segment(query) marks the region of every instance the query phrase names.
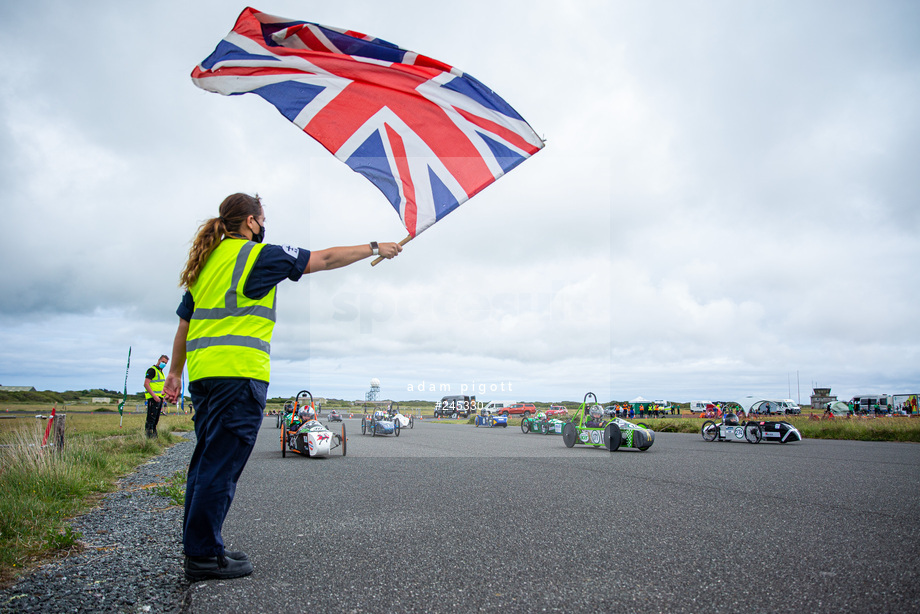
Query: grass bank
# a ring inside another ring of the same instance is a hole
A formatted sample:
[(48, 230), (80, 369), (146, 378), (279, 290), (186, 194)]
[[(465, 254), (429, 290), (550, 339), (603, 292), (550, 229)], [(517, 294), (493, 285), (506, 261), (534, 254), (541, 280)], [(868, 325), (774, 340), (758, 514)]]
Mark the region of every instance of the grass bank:
[(151, 441), (143, 435), (144, 415), (125, 415), (122, 429), (117, 414), (85, 414), (67, 413), (64, 451), (41, 447), (46, 422), (32, 417), (0, 420), (0, 555), (0, 584), (6, 585), (20, 573), (39, 561), (77, 546), (80, 535), (71, 528), (69, 520), (93, 508), (102, 494), (115, 490), (117, 480), (179, 440), (170, 432), (191, 430), (194, 426), (187, 415), (161, 417), (159, 425), (159, 438)]

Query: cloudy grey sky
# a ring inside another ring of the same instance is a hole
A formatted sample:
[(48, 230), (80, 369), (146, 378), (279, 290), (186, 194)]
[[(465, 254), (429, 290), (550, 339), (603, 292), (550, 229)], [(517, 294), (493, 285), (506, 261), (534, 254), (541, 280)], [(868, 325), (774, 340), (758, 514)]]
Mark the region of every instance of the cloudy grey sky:
[[(362, 31), (459, 67), (498, 91), (547, 141), (546, 148), (413, 241), (398, 258), (371, 269), (368, 261), (280, 286), (270, 396), (289, 396), (306, 387), (318, 396), (362, 399), (372, 377), (381, 379), (383, 397), (406, 400), (472, 391), (481, 400), (579, 400), (590, 390), (600, 398), (732, 399), (751, 394), (807, 400), (815, 383), (846, 399), (856, 394), (920, 392), (920, 172), (920, 3), (899, 1), (821, 2), (471, 1), (449, 10), (428, 1), (301, 2), (270, 0), (254, 7), (267, 13)], [(188, 75), (230, 29), (243, 6), (220, 1), (37, 1), (0, 4), (0, 192), (4, 221), (0, 252), (0, 383), (56, 390), (123, 387), (128, 346), (133, 347), (129, 391), (141, 391), (144, 370), (163, 352), (170, 353), (179, 299), (178, 276), (197, 225), (232, 191), (259, 192), (267, 210), (267, 241), (310, 248), (402, 239), (407, 233), (383, 196), (257, 96), (224, 97), (197, 89)]]

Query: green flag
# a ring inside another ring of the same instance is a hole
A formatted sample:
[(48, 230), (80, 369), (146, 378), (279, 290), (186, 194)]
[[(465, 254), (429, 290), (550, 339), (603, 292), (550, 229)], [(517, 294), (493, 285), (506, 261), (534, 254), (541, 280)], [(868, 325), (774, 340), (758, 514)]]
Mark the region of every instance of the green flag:
[(125, 383), (124, 394), (122, 402), (118, 404), (118, 409), (120, 416), (123, 416), (123, 408), (126, 403), (127, 399), (127, 394), (128, 374), (130, 366), (131, 347), (129, 345), (129, 350), (126, 369), (126, 378)]

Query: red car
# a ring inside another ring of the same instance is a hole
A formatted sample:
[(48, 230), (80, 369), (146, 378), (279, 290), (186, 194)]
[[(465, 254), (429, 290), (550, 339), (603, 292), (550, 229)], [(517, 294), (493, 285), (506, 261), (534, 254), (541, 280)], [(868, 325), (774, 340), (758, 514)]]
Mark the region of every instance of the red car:
[(503, 409), (499, 413), (500, 415), (507, 416), (510, 414), (518, 414), (522, 415), (526, 418), (536, 414), (536, 409), (533, 404), (517, 403)]
[(568, 411), (564, 406), (558, 405), (552, 405), (544, 412), (548, 416), (568, 415)]

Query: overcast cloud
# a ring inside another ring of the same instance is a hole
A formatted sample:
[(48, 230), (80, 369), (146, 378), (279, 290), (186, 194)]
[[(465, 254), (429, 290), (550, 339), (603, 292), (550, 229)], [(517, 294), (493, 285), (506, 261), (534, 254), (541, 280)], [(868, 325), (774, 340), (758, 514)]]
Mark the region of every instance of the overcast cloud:
[[(317, 396), (362, 399), (372, 377), (381, 379), (383, 398), (439, 399), (443, 390), (475, 392), (480, 400), (579, 400), (590, 390), (600, 398), (732, 399), (751, 394), (807, 400), (815, 382), (846, 400), (857, 393), (920, 393), (920, 207), (920, 4), (909, 2), (468, 2), (460, 9), (420, 1), (315, 3), (275, 0), (254, 7), (272, 14), (366, 32), (459, 67), (495, 89), (547, 140), (546, 148), (410, 243), (398, 258), (373, 268), (366, 262), (280, 285), (270, 396), (289, 396), (306, 387)], [(233, 191), (259, 192), (266, 207), (267, 241), (310, 248), (402, 239), (407, 233), (382, 195), (256, 96), (224, 97), (196, 89), (188, 75), (230, 29), (243, 3), (154, 1), (145, 3), (37, 1), (0, 5), (0, 195), (4, 216), (0, 255), (0, 384), (52, 389), (123, 388), (126, 351), (133, 347), (129, 391), (141, 391), (144, 370), (163, 352), (170, 354), (181, 293), (176, 283), (197, 226)]]

